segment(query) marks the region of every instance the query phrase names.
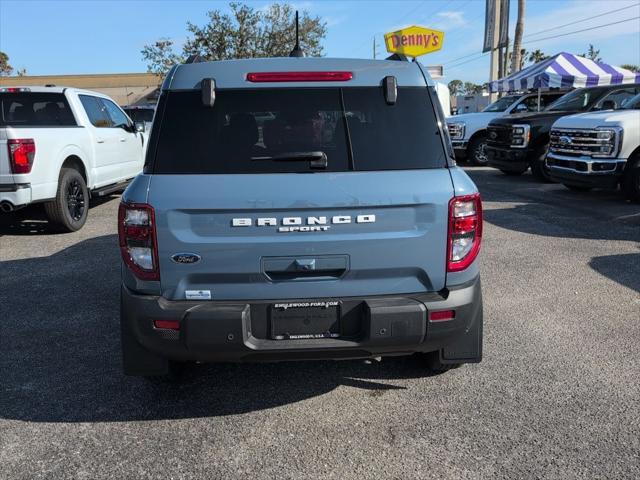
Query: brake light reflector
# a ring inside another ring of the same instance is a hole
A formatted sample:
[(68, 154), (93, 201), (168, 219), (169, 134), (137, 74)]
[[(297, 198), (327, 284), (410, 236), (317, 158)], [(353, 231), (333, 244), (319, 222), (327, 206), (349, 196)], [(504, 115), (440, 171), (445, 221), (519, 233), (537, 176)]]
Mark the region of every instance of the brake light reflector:
[(134, 204), (120, 203), (118, 217), (118, 225), (119, 241), (122, 258), (128, 268), (133, 272), (135, 276), (143, 280), (159, 280), (159, 266), (157, 252), (157, 241), (154, 210), (149, 204)]
[(483, 222), (482, 215), (482, 206), (480, 193), (470, 195), (453, 197), (449, 203), (448, 249), (447, 256), (447, 271), (454, 272), (466, 269), (476, 258), (479, 252), (481, 242)]
[(445, 310), (443, 311), (439, 311), (429, 312), (429, 320), (432, 322), (436, 322), (447, 321), (455, 319), (455, 310)]
[(180, 322), (177, 320), (154, 320), (153, 323), (154, 323), (154, 327), (158, 329), (162, 329), (179, 330), (180, 328)]
[(7, 143), (9, 154), (11, 169), (14, 174), (27, 174), (31, 172), (36, 151), (35, 143), (33, 139), (9, 139)]
[(305, 72), (255, 72), (247, 74), (247, 81), (256, 83), (273, 82), (315, 82), (338, 81), (350, 81), (353, 77), (353, 73), (345, 71), (309, 71)]

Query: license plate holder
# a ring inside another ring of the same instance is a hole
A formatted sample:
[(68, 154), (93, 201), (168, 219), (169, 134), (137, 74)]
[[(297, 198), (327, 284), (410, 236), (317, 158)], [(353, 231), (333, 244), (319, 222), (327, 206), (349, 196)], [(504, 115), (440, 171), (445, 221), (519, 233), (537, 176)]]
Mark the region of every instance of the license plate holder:
[(270, 336), (272, 340), (302, 340), (332, 338), (338, 338), (340, 334), (340, 304), (336, 301), (312, 301), (308, 302), (294, 302), (273, 304), (270, 308)]

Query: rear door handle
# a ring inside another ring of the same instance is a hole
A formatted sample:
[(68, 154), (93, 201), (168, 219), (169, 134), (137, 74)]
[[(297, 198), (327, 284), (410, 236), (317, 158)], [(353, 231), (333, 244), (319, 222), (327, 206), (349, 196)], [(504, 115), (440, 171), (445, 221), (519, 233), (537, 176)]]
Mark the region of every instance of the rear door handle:
[(121, 137), (120, 140), (120, 142), (126, 142), (127, 139), (125, 137)]
[(97, 141), (97, 143), (104, 143), (105, 141), (104, 139), (100, 138), (98, 138)]

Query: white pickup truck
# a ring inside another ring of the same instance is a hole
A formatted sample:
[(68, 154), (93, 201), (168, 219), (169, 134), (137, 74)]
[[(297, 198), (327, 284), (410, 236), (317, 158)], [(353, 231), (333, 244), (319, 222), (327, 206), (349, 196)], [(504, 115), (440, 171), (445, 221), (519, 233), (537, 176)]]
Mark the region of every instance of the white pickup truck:
[(124, 189), (127, 183), (140, 172), (143, 166), (143, 123), (134, 123), (109, 97), (96, 92), (60, 87), (49, 86), (45, 87), (0, 87), (0, 211), (9, 212), (33, 203), (43, 203), (49, 220), (65, 231), (75, 231), (81, 228), (87, 220), (89, 201), (92, 196), (100, 196)]
[[(625, 197), (630, 200), (640, 202), (640, 93), (622, 103), (619, 109), (585, 113), (562, 117), (554, 123), (550, 133), (550, 147), (546, 159), (552, 180), (562, 183), (571, 190), (585, 191), (595, 188), (605, 188), (614, 189), (620, 186)], [(612, 103), (611, 108), (618, 107)]]
[(488, 160), (485, 150), (486, 142), (486, 129), (491, 120), (514, 113), (531, 112), (542, 110), (551, 103), (562, 96), (567, 91), (552, 91), (540, 93), (540, 104), (538, 108), (538, 93), (515, 94), (502, 97), (488, 106), (481, 112), (468, 113), (452, 116), (447, 119), (448, 129), (456, 157), (460, 159), (467, 159), (472, 163), (478, 165), (486, 165)]

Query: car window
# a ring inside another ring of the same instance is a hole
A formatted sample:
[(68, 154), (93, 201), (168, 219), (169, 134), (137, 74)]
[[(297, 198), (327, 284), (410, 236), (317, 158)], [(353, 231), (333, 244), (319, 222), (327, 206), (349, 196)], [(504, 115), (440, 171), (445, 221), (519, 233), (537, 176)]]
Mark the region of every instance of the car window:
[[(526, 106), (526, 111), (531, 112), (538, 112), (538, 95), (534, 95), (526, 98), (520, 102)], [(540, 110), (544, 110), (545, 107), (559, 97), (556, 95), (540, 95)]]
[(77, 125), (66, 98), (63, 93), (11, 92), (9, 93), (0, 93), (0, 126), (10, 125), (15, 126), (73, 126)]
[(626, 100), (624, 102), (622, 106), (623, 109), (640, 109), (640, 92), (633, 97)]
[(158, 130), (158, 143), (150, 142), (148, 162), (153, 161), (153, 173), (275, 173), (306, 172), (310, 171), (310, 160), (291, 160), (291, 156), (303, 152), (322, 152), (327, 158), (326, 171), (413, 169), (445, 167), (446, 158), (433, 106), (427, 88), (399, 88), (397, 104), (387, 105), (380, 87), (365, 87), (361, 88), (258, 89), (224, 90), (217, 92), (213, 108), (203, 106), (200, 91), (164, 93), (158, 111), (163, 116), (153, 124)]
[(636, 89), (633, 87), (630, 87), (612, 91), (606, 95), (595, 104), (594, 109), (597, 110), (612, 110), (618, 109), (622, 107), (624, 101), (628, 100), (636, 94)]
[(131, 122), (124, 112), (114, 103), (112, 101), (102, 98), (100, 100), (104, 105), (109, 116), (113, 124), (113, 127), (119, 127), (128, 126)]
[(134, 122), (146, 122), (148, 123), (153, 121), (154, 110), (149, 108), (124, 108), (125, 112)]
[(486, 112), (503, 112), (507, 110), (520, 96), (516, 95), (509, 96), (503, 97), (494, 102), (488, 106), (482, 111)]
[(601, 88), (588, 88), (575, 90), (566, 94), (551, 104), (547, 109), (550, 111), (565, 111), (574, 112), (585, 111), (589, 109), (591, 105), (607, 91), (606, 86)]
[(106, 108), (97, 97), (86, 95), (78, 95), (92, 125), (99, 128), (107, 128), (113, 125), (111, 120), (107, 113)]

